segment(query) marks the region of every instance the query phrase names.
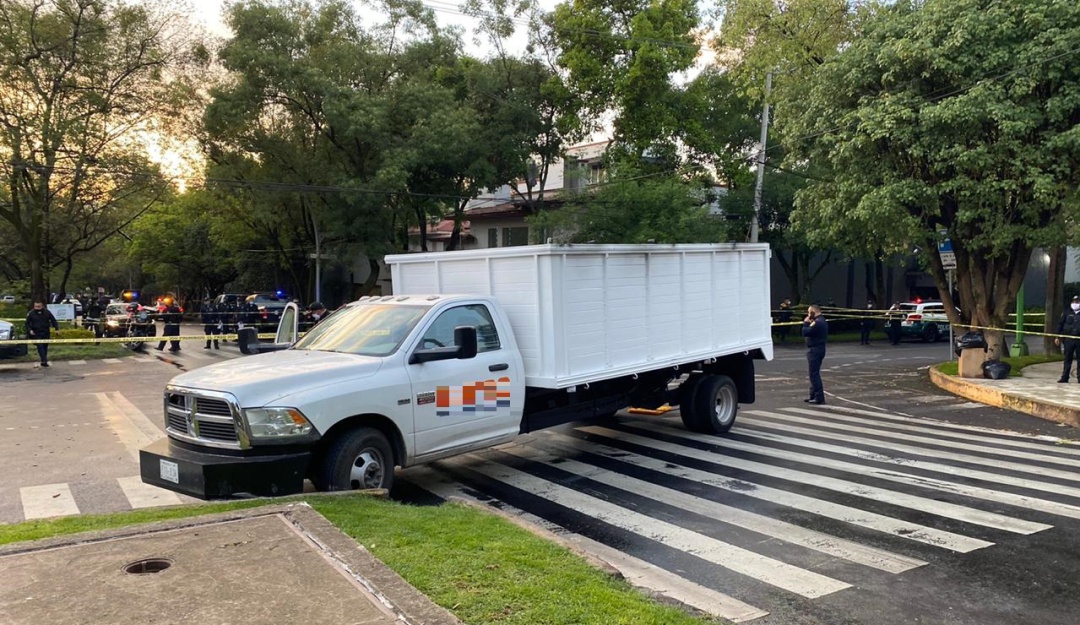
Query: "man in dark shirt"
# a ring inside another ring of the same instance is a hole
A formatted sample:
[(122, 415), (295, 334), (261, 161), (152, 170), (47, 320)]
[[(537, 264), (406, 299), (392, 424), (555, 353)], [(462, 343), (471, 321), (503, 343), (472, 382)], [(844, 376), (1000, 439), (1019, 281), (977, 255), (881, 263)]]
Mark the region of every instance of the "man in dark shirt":
[(174, 352), (182, 351), (178, 340), (171, 340), (167, 341), (165, 337), (175, 337), (180, 335), (180, 326), (182, 319), (182, 311), (173, 298), (171, 293), (162, 300), (164, 307), (164, 312), (160, 314), (164, 322), (164, 327), (161, 340), (157, 348), (158, 351), (163, 351), (167, 342), (170, 343), (169, 351)]
[[(46, 340), (50, 339), (50, 328), (59, 330), (57, 321), (53, 315), (45, 306), (43, 301), (39, 300), (33, 303), (33, 307), (29, 312), (26, 319), (26, 327), (30, 338)], [(41, 367), (49, 367), (47, 356), (48, 343), (35, 343), (39, 355)]]
[[(1064, 368), (1059, 383), (1068, 383), (1070, 374), (1074, 359), (1080, 360), (1080, 296), (1074, 296), (1069, 309), (1063, 314), (1057, 328), (1057, 334), (1064, 335), (1068, 337), (1063, 340), (1055, 337), (1055, 345), (1064, 345)], [(1080, 382), (1080, 366), (1078, 366), (1077, 381)]]
[(826, 353), (826, 345), (828, 334), (828, 324), (817, 305), (809, 305), (807, 315), (803, 322), (802, 333), (806, 343), (810, 386), (809, 398), (803, 401), (812, 404), (825, 404), (825, 399), (823, 385), (820, 373), (822, 363)]

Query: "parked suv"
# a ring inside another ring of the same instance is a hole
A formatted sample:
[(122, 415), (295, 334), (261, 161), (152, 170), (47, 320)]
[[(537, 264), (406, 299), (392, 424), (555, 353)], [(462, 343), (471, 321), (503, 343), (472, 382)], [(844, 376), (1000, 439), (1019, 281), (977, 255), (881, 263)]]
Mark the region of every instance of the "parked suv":
[(275, 293), (255, 293), (246, 298), (247, 303), (254, 303), (258, 310), (258, 316), (254, 323), (259, 329), (260, 333), (271, 333), (276, 331), (282, 312), (288, 303), (288, 300), (279, 296)]
[(918, 338), (926, 342), (935, 342), (948, 335), (949, 322), (942, 302), (933, 301), (925, 302), (906, 302), (899, 305), (900, 312), (904, 315), (900, 328), (902, 338)]

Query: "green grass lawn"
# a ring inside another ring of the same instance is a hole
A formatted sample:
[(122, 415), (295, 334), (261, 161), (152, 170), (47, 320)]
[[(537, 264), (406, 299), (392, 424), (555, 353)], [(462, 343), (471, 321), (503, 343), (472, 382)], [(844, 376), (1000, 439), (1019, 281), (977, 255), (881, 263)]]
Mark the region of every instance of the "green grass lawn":
[[(1010, 371), (1010, 377), (1019, 377), (1023, 368), (1032, 365), (1050, 362), (1061, 362), (1064, 358), (1060, 355), (1029, 355), (1020, 357), (1008, 357), (1002, 358), (1003, 362), (1009, 363), (1012, 367)], [(950, 361), (937, 365), (937, 369), (942, 373), (953, 376), (958, 375), (958, 361)]]
[[(50, 345), (48, 353), (49, 361), (82, 360), (93, 360), (107, 358), (119, 358), (132, 355), (131, 351), (123, 347), (120, 343), (84, 344), (76, 344), (58, 344)], [(17, 362), (38, 362), (38, 357), (35, 346), (31, 344), (28, 348), (27, 356), (0, 361), (4, 363)]]
[[(693, 625), (718, 622), (690, 615), (679, 609), (657, 603), (624, 582), (599, 571), (574, 554), (503, 519), (465, 505), (451, 504), (434, 507), (417, 507), (365, 496), (328, 496), (308, 495), (274, 500), (274, 504), (302, 499), (416, 587), (469, 625)], [(92, 530), (98, 530), (264, 505), (268, 500), (251, 500), (156, 509), (106, 515), (89, 515), (0, 526), (0, 544)]]

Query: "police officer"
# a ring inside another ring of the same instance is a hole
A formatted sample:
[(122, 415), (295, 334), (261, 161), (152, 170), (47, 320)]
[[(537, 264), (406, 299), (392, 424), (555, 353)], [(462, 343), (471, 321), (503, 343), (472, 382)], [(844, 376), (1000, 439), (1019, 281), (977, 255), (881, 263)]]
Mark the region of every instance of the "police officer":
[[(26, 318), (26, 327), (30, 338), (35, 339), (48, 340), (50, 336), (50, 328), (59, 330), (57, 321), (51, 312), (45, 306), (43, 300), (36, 300)], [(41, 367), (50, 367), (47, 357), (48, 343), (35, 343), (39, 355)]]
[[(1071, 302), (1070, 309), (1065, 311), (1057, 327), (1057, 334), (1065, 335), (1072, 338), (1055, 338), (1055, 345), (1064, 345), (1064, 366), (1062, 375), (1058, 382), (1063, 383), (1069, 382), (1070, 372), (1074, 359), (1080, 361), (1080, 296), (1074, 296)], [(1080, 366), (1078, 364), (1077, 381), (1080, 382)]]
[(806, 343), (810, 385), (809, 398), (803, 401), (807, 403), (819, 405), (825, 403), (824, 391), (820, 373), (822, 363), (826, 353), (826, 345), (828, 334), (828, 324), (817, 305), (810, 305), (802, 326), (802, 333)]
[(220, 349), (217, 336), (221, 334), (222, 328), (221, 319), (221, 315), (216, 304), (212, 301), (207, 301), (202, 304), (200, 313), (201, 319), (204, 325), (204, 335), (207, 337), (204, 349), (210, 349), (212, 341), (214, 349)]
[(860, 345), (870, 345), (870, 335), (874, 326), (874, 320), (872, 316), (872, 312), (875, 306), (873, 300), (868, 300), (866, 308), (867, 310), (860, 322)]
[[(161, 315), (164, 322), (164, 329), (162, 334), (163, 340), (158, 344), (157, 351), (163, 351), (166, 344), (165, 337), (175, 337), (180, 335), (180, 324), (182, 320), (182, 311), (176, 303), (171, 295), (163, 298), (162, 303), (164, 310)], [(171, 340), (169, 351), (174, 352), (181, 351), (179, 340)]]

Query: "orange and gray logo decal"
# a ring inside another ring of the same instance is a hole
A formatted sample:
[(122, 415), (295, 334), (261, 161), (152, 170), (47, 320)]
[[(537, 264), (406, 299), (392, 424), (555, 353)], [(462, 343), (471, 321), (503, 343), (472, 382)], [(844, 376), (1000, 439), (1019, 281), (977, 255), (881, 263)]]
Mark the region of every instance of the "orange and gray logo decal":
[(436, 390), (436, 416), (443, 417), (470, 415), (478, 413), (494, 412), (501, 408), (510, 408), (510, 378), (502, 377), (497, 380), (486, 380), (459, 387), (439, 386)]

